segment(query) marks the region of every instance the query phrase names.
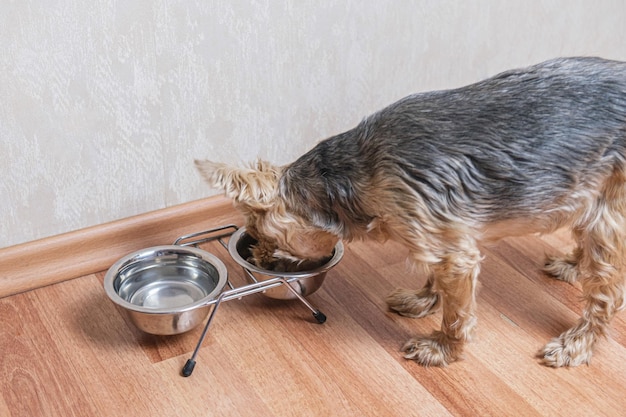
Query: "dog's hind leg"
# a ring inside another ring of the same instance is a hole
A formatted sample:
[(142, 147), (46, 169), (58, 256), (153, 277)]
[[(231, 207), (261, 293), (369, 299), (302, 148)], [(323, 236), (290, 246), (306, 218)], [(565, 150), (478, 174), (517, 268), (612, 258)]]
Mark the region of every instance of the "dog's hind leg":
[(386, 301), (389, 308), (403, 316), (415, 318), (422, 318), (439, 310), (441, 304), (439, 295), (433, 290), (434, 276), (431, 274), (423, 288), (419, 291), (404, 289), (397, 289), (387, 296)]
[(624, 307), (624, 263), (626, 231), (625, 207), (626, 201), (626, 186), (621, 175), (617, 178), (612, 178), (605, 187), (604, 192), (587, 212), (575, 230), (575, 234), (580, 250), (578, 266), (585, 304), (582, 316), (576, 325), (548, 343), (538, 354), (544, 364), (551, 367), (572, 366), (589, 363), (594, 346), (599, 337), (606, 335), (610, 321), (618, 310)]
[(433, 276), (431, 291), (439, 295), (443, 311), (441, 330), (433, 332), (430, 336), (415, 337), (407, 342), (402, 349), (407, 359), (412, 359), (425, 366), (444, 366), (459, 359), (463, 350), (464, 343), (469, 340), (476, 321), (475, 315), (477, 278), (480, 267), (481, 256), (473, 238), (466, 238), (461, 245), (455, 248), (449, 248), (440, 263), (432, 266)]

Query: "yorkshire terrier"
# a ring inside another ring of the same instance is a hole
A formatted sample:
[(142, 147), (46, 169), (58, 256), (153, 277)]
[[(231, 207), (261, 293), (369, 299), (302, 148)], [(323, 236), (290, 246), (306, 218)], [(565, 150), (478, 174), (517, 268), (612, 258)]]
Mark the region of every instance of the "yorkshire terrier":
[(476, 323), (476, 287), (482, 258), (478, 244), (505, 237), (530, 233), (546, 233), (568, 226), (577, 245), (570, 255), (548, 258), (544, 270), (559, 281), (581, 281), (585, 309), (575, 326), (553, 339), (538, 354), (543, 364), (554, 367), (588, 364), (596, 341), (606, 335), (611, 318), (625, 305), (624, 286), (626, 223), (626, 63), (595, 58), (560, 58), (526, 68), (508, 71), (466, 87), (410, 95), (369, 116), (351, 130), (326, 139), (289, 165), (277, 167), (261, 160), (245, 169), (207, 161), (195, 161), (210, 186), (223, 189), (245, 216), (247, 230), (260, 241), (263, 262), (313, 260), (328, 256), (339, 239), (393, 239), (407, 246), (412, 262), (425, 266), (429, 278), (421, 291), (398, 289), (386, 298), (390, 309), (408, 317), (422, 317), (442, 308), (441, 329), (409, 340), (403, 347), (406, 357), (426, 366), (444, 366), (459, 359)]

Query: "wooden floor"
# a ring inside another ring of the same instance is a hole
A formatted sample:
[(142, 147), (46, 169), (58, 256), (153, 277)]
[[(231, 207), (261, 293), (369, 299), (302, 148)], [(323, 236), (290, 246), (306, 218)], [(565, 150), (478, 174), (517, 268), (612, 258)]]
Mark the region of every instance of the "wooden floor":
[[(537, 271), (545, 254), (567, 250), (568, 240), (558, 234), (541, 239), (534, 237), (507, 239), (485, 249), (479, 297), (479, 322), (473, 342), (466, 349), (465, 359), (446, 368), (423, 368), (403, 358), (399, 348), (411, 335), (429, 332), (438, 325), (440, 314), (419, 320), (404, 318), (387, 311), (383, 299), (394, 287), (419, 287), (425, 278), (412, 276), (405, 261), (406, 251), (396, 244), (356, 243), (348, 245), (343, 261), (329, 273), (323, 287), (308, 299), (328, 316), (326, 324), (317, 324), (302, 303), (270, 300), (259, 294), (225, 303), (219, 310), (198, 357), (198, 363), (192, 376), (184, 379), (179, 373), (199, 338), (200, 328), (180, 336), (156, 337), (138, 332), (108, 299), (102, 287), (103, 272), (0, 299), (0, 416), (447, 416), (626, 416), (626, 313), (621, 313), (613, 323), (611, 338), (600, 342), (591, 365), (570, 369), (549, 369), (538, 364), (533, 354), (549, 339), (574, 324), (580, 311), (580, 288), (551, 280)], [(234, 282), (242, 282), (242, 274), (217, 242), (203, 247), (223, 259)]]

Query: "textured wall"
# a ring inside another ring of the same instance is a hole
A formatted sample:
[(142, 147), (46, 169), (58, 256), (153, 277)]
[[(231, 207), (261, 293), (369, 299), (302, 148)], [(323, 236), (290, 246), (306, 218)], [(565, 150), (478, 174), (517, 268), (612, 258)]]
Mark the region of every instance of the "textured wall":
[(2, 0), (0, 10), (0, 247), (11, 245), (193, 200), (215, 193), (204, 186), (191, 165), (196, 156), (226, 161), (250, 160), (259, 156), (281, 163), (290, 161), (322, 138), (354, 126), (365, 115), (411, 92), (460, 86), (503, 70), (560, 55), (597, 55), (626, 60), (626, 3), (622, 0), (556, 0), (498, 1), (394, 0), (366, 2), (359, 0), (314, 1), (156, 0)]

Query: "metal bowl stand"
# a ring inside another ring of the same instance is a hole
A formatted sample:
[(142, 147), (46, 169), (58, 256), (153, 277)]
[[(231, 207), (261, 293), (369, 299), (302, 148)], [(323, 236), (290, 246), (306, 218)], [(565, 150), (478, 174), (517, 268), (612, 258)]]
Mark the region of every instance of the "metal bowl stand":
[[(191, 375), (195, 367), (197, 355), (219, 306), (224, 302), (235, 299), (240, 299), (245, 296), (265, 291), (272, 288), (284, 285), (293, 293), (295, 297), (305, 305), (312, 313), (316, 321), (321, 324), (326, 321), (326, 316), (318, 309), (311, 304), (294, 288), (289, 284), (308, 277), (307, 276), (289, 277), (287, 278), (279, 276), (266, 280), (258, 281), (246, 268), (242, 268), (248, 277), (252, 282), (246, 285), (235, 287), (228, 278), (227, 285), (231, 289), (221, 292), (219, 296), (209, 301), (206, 305), (214, 305), (190, 359), (188, 359), (181, 371), (182, 377), (187, 377)], [(228, 246), (223, 239), (232, 235), (239, 228), (235, 225), (231, 224), (203, 231), (182, 236), (175, 241), (173, 245), (188, 246), (197, 246), (199, 244), (217, 240), (226, 250)]]

